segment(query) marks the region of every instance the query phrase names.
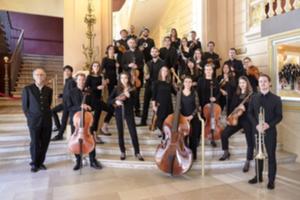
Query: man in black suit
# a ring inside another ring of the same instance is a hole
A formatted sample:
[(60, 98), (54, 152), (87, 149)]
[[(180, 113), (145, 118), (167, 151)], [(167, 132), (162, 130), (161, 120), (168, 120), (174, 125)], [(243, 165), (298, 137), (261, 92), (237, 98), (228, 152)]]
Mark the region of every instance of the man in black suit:
[[(76, 87), (76, 83), (72, 76), (73, 69), (71, 66), (67, 65), (63, 68), (65, 80), (64, 90), (63, 88), (63, 93), (58, 96), (63, 99), (62, 103), (56, 106), (52, 109), (52, 113), (54, 120), (56, 126), (59, 131), (57, 135), (52, 138), (52, 141), (56, 141), (64, 139), (63, 138), (63, 134), (65, 131), (69, 114), (66, 103), (67, 103), (67, 98), (71, 89), (75, 87)], [(61, 122), (61, 124), (60, 125), (59, 119), (57, 113), (63, 111)]]
[(188, 45), (191, 51), (191, 53), (194, 57), (194, 53), (196, 49), (200, 49), (202, 53), (202, 46), (200, 41), (199, 40), (198, 38), (197, 40), (197, 35), (196, 31), (191, 31), (190, 34), (191, 39), (188, 43)]
[(144, 28), (142, 31), (142, 34), (140, 39), (138, 39), (137, 45), (140, 51), (142, 51), (144, 55), (145, 61), (146, 62), (150, 61), (151, 59), (151, 53), (150, 55), (151, 48), (155, 46), (154, 40), (148, 37), (150, 32), (148, 28)]
[(175, 72), (177, 72), (178, 64), (178, 59), (179, 57), (177, 51), (175, 47), (171, 46), (171, 38), (169, 36), (165, 36), (163, 41), (164, 47), (160, 48), (159, 53), (160, 57), (165, 63), (165, 64), (169, 69), (174, 68)]
[(22, 108), (25, 115), (27, 119), (27, 123), (29, 128), (31, 141), (30, 144), (31, 164), (31, 172), (36, 172), (41, 169), (42, 170), (46, 170), (44, 163), (46, 155), (51, 136), (52, 124), (51, 113), (52, 93), (52, 89), (45, 85), (46, 81), (46, 74), (45, 70), (41, 68), (38, 68), (33, 71), (33, 78), (35, 82), (27, 86), (23, 89), (22, 96)]
[(232, 67), (232, 69), (235, 73), (237, 81), (239, 77), (246, 74), (245, 71), (243, 64), (241, 60), (236, 59), (237, 51), (235, 48), (230, 48), (229, 51), (229, 60), (225, 61), (224, 65), (225, 64), (226, 64)]
[(220, 67), (220, 58), (218, 54), (214, 52), (215, 44), (213, 41), (209, 41), (207, 45), (207, 49), (208, 51), (204, 53), (202, 57), (203, 63), (205, 65), (211, 60), (213, 62), (214, 66), (213, 70), (214, 72), (213, 78), (217, 76), (216, 72)]

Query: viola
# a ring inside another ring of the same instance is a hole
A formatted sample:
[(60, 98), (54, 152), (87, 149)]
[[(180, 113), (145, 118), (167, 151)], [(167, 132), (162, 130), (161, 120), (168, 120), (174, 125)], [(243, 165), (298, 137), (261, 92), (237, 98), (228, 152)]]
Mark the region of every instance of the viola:
[(240, 106), (245, 104), (251, 96), (253, 94), (251, 93), (247, 95), (243, 100), (231, 113), (227, 118), (227, 124), (231, 126), (236, 126), (238, 124), (238, 120), (241, 115), (246, 111), (242, 110)]

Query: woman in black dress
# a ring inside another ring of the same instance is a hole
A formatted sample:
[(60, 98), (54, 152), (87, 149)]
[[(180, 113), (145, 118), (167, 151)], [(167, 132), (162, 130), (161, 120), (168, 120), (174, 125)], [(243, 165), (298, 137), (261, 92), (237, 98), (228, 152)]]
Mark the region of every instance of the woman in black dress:
[(106, 51), (106, 58), (105, 56), (102, 60), (102, 67), (104, 71), (105, 77), (108, 83), (108, 85), (107, 83), (109, 95), (110, 95), (112, 91), (117, 84), (117, 74), (119, 74), (119, 64), (115, 58), (115, 47), (112, 45), (108, 45)]
[(193, 159), (196, 160), (197, 158), (197, 147), (199, 143), (200, 134), (201, 128), (201, 123), (197, 115), (198, 110), (196, 100), (196, 93), (193, 89), (192, 84), (193, 86), (193, 81), (191, 76), (188, 75), (184, 77), (183, 81), (183, 85), (184, 87), (182, 91), (181, 102), (181, 114), (186, 117), (186, 118), (190, 123), (191, 132), (190, 133), (188, 142), (189, 146), (193, 153)]
[(118, 84), (112, 92), (109, 98), (109, 104), (114, 105), (115, 109), (115, 116), (118, 132), (119, 141), (119, 145), (121, 153), (120, 159), (125, 161), (126, 157), (126, 151), (124, 141), (124, 121), (126, 121), (129, 131), (134, 149), (134, 152), (137, 159), (141, 161), (145, 161), (144, 160), (140, 153), (139, 145), (135, 122), (134, 117), (134, 106), (135, 98), (134, 100), (135, 92), (135, 88), (132, 86), (129, 74), (126, 72), (122, 72), (120, 75)]
[(200, 77), (200, 73), (198, 68), (197, 68), (193, 59), (189, 58), (188, 60), (187, 58), (187, 67), (184, 71), (182, 77), (183, 79), (186, 76), (190, 76), (192, 79), (192, 85), (193, 87), (197, 86), (197, 81), (198, 81)]
[(201, 49), (196, 49), (194, 52), (193, 59), (197, 68), (199, 69), (200, 75), (202, 77), (204, 73), (204, 65), (205, 65), (202, 59), (202, 53)]
[[(103, 126), (101, 129), (102, 133), (109, 136), (111, 135), (105, 127), (107, 127), (109, 122), (112, 117), (113, 112), (111, 108), (107, 104), (103, 102), (102, 97), (102, 90), (106, 87), (107, 83), (104, 79), (102, 74), (101, 73), (102, 70), (99, 62), (93, 62), (90, 69), (90, 73), (87, 77), (86, 82), (86, 86), (91, 92), (91, 105), (94, 111), (94, 119), (93, 124), (91, 128), (91, 131), (95, 133), (95, 136), (98, 129), (98, 125), (100, 117), (102, 110), (105, 110), (107, 113), (106, 117), (105, 117)], [(98, 143), (103, 143), (99, 137), (96, 137), (98, 141)]]
[[(165, 120), (168, 115), (173, 113), (172, 94), (176, 93), (174, 88), (171, 82), (171, 78), (169, 69), (165, 66), (160, 69), (158, 77), (158, 80), (154, 83), (153, 88), (152, 107), (157, 116), (156, 126), (160, 129), (161, 133), (162, 132), (162, 128), (164, 120)], [(163, 138), (164, 140), (164, 136), (163, 134)]]
[(177, 50), (179, 50), (180, 42), (181, 44), (180, 40), (181, 42), (180, 38), (178, 38), (177, 30), (174, 28), (172, 28), (171, 31), (170, 35), (171, 41), (171, 46), (175, 48)]
[(188, 45), (188, 41), (186, 37), (183, 37), (181, 40), (180, 51), (179, 49), (180, 57), (179, 62), (180, 66), (179, 70), (179, 74), (182, 74), (185, 69), (186, 69), (187, 65), (187, 60), (192, 57), (192, 53), (191, 50)]
[[(222, 161), (230, 158), (230, 155), (228, 146), (228, 141), (230, 137), (241, 129), (244, 128), (247, 144), (247, 152), (246, 161), (244, 166), (243, 171), (246, 172), (249, 170), (250, 165), (250, 161), (253, 160), (253, 154), (255, 141), (254, 136), (252, 132), (251, 124), (250, 120), (247, 115), (248, 103), (251, 97), (252, 93), (252, 88), (250, 83), (247, 77), (243, 76), (241, 76), (238, 80), (238, 87), (235, 93), (234, 93), (230, 108), (230, 112), (231, 112), (237, 107), (244, 111), (242, 115), (240, 116), (238, 120), (238, 124), (235, 126), (228, 125), (224, 130), (221, 137), (222, 144), (222, 148), (224, 152), (223, 156), (218, 160)], [(241, 103), (245, 98), (249, 98), (248, 99), (244, 105), (240, 105)]]

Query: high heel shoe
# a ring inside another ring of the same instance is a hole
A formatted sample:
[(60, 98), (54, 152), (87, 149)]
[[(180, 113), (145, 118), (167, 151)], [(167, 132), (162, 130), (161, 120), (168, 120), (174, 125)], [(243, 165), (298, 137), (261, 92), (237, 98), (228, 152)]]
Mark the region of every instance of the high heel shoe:
[(144, 161), (144, 159), (141, 155), (141, 153), (140, 155), (139, 153), (134, 156), (140, 161)]
[(221, 158), (220, 157), (219, 161), (223, 161), (228, 159), (229, 161), (230, 157), (230, 153), (227, 151), (225, 151)]

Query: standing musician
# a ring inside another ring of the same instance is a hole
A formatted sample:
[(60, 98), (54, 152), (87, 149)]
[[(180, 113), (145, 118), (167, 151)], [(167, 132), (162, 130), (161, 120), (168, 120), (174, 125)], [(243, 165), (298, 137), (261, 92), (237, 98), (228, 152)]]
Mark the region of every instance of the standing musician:
[[(91, 97), (88, 95), (86, 99), (86, 103), (82, 104), (82, 100), (83, 100), (86, 78), (85, 74), (81, 73), (76, 74), (76, 79), (77, 87), (73, 88), (70, 92), (69, 96), (68, 97), (67, 105), (70, 113), (70, 122), (72, 135), (74, 133), (75, 129), (75, 127), (73, 123), (73, 116), (74, 116), (76, 112), (80, 111), (82, 107), (85, 111), (90, 111), (92, 110), (91, 103)], [(96, 158), (96, 149), (94, 148), (89, 154), (90, 163), (90, 167), (97, 169), (101, 169), (102, 168), (101, 164)], [(76, 154), (75, 155), (76, 159), (76, 163), (74, 167), (73, 168), (74, 171), (79, 170), (81, 167), (81, 156)]]
[(178, 39), (178, 34), (176, 28), (172, 28), (170, 34), (171, 46), (175, 48), (176, 50), (180, 50), (179, 49), (181, 42), (179, 41), (181, 41), (179, 37)]
[(187, 59), (192, 58), (192, 54), (191, 50), (188, 45), (188, 41), (186, 37), (184, 37), (181, 39), (181, 43), (179, 51), (180, 52), (179, 63), (180, 63), (179, 74), (183, 74), (182, 73), (185, 69), (187, 67), (186, 65)]
[(140, 122), (139, 126), (146, 126), (147, 124), (147, 119), (149, 107), (149, 104), (151, 100), (152, 96), (152, 89), (155, 82), (157, 81), (159, 72), (162, 67), (164, 66), (164, 62), (163, 60), (159, 58), (159, 49), (155, 47), (153, 47), (152, 46), (151, 51), (152, 60), (148, 61), (146, 65), (148, 65), (145, 67), (148, 67), (148, 73), (147, 75), (145, 71), (145, 78), (146, 82), (145, 85), (144, 100), (143, 107), (143, 111), (141, 119), (141, 124)]
[(120, 32), (120, 34), (121, 38), (115, 42), (114, 47), (115, 45), (115, 51), (117, 54), (117, 59), (118, 63), (121, 63), (122, 59), (122, 55), (126, 52), (125, 51), (129, 49), (128, 44), (127, 46), (128, 35), (128, 31), (126, 29), (122, 29)]
[[(275, 189), (275, 180), (277, 168), (276, 160), (276, 156), (277, 134), (276, 126), (282, 119), (282, 103), (280, 97), (274, 94), (270, 90), (271, 84), (271, 80), (269, 76), (265, 74), (261, 74), (258, 79), (260, 92), (255, 94), (249, 103), (248, 114), (252, 126), (255, 127), (255, 131), (256, 135), (260, 129), (258, 116), (259, 116), (260, 107), (264, 108), (265, 117), (265, 121), (263, 124), (262, 131), (265, 132), (264, 141), (266, 149), (268, 160), (268, 175), (269, 181), (267, 187), (269, 189)], [(249, 180), (249, 184), (254, 184), (258, 182), (262, 182), (263, 160), (258, 160), (258, 174), (253, 179)]]
[(246, 70), (246, 75), (249, 80), (251, 85), (253, 89), (253, 92), (257, 92), (258, 84), (259, 71), (257, 67), (252, 64), (252, 61), (250, 57), (245, 57), (243, 60), (244, 69)]
[(215, 44), (213, 41), (209, 41), (207, 45), (208, 51), (204, 53), (202, 59), (203, 57), (204, 64), (207, 64), (209, 60), (212, 60), (214, 65), (214, 77), (216, 77), (216, 73), (217, 69), (221, 68), (220, 67), (220, 58), (218, 54), (214, 52)]
[[(63, 139), (63, 135), (65, 131), (69, 114), (66, 103), (67, 103), (67, 97), (69, 93), (69, 92), (72, 88), (76, 87), (76, 83), (72, 76), (73, 69), (71, 66), (67, 65), (63, 68), (63, 70), (65, 79), (65, 83), (63, 91), (64, 92), (58, 96), (62, 97), (62, 103), (56, 106), (52, 109), (52, 115), (54, 119), (54, 121), (58, 130), (59, 131), (57, 135), (52, 138), (52, 141), (56, 141), (61, 140)], [(57, 113), (61, 111), (63, 111), (62, 117), (61, 119), (61, 123), (60, 125), (59, 119)]]
[[(121, 65), (124, 71), (129, 73), (130, 74), (132, 70), (138, 70), (139, 74), (138, 78), (142, 84), (143, 80), (143, 74), (144, 60), (144, 56), (142, 52), (136, 48), (136, 40), (132, 38), (130, 38), (127, 43), (129, 47), (129, 51), (128, 49), (124, 54), (122, 58), (122, 65)], [(140, 102), (139, 97), (140, 93), (140, 89), (142, 86), (138, 87), (140, 88), (136, 88), (135, 97), (135, 112), (136, 116), (140, 117)]]
[(129, 29), (128, 39), (131, 38), (137, 39), (137, 36), (135, 34), (135, 26), (133, 25), (131, 25)]
[[(164, 66), (159, 70), (158, 80), (154, 83), (153, 87), (152, 106), (152, 107), (155, 113), (156, 111), (157, 117), (156, 126), (158, 127), (161, 132), (163, 132), (162, 129), (163, 123), (166, 118), (168, 115), (173, 113), (172, 94), (172, 93), (175, 94), (176, 93), (173, 85), (171, 81), (171, 76), (168, 67)], [(165, 136), (163, 135), (162, 135), (164, 140)]]
[(200, 49), (196, 49), (194, 52), (193, 59), (197, 68), (199, 69), (200, 75), (202, 77), (204, 73), (204, 62), (202, 58), (202, 51)]
[(115, 52), (115, 49), (113, 45), (108, 45), (106, 49), (106, 55), (102, 60), (102, 61), (101, 65), (104, 71), (105, 76), (108, 83), (107, 86), (109, 95), (110, 95), (112, 91), (117, 84), (117, 74), (121, 73), (120, 72), (120, 65), (117, 61), (114, 56)]
[(165, 64), (169, 69), (174, 68), (176, 72), (177, 71), (177, 67), (178, 57), (177, 51), (175, 47), (171, 46), (171, 38), (169, 36), (165, 36), (163, 41), (164, 47), (160, 48), (160, 57), (163, 61), (164, 59)]
[(129, 74), (123, 71), (120, 75), (118, 85), (113, 91), (109, 98), (109, 103), (115, 106), (115, 115), (118, 132), (119, 141), (119, 145), (121, 153), (120, 159), (125, 161), (126, 157), (126, 151), (124, 141), (124, 121), (126, 121), (127, 125), (134, 149), (135, 155), (136, 158), (141, 161), (145, 161), (144, 160), (140, 153), (138, 138), (135, 124), (133, 107), (134, 103), (134, 93)]
[(154, 40), (148, 37), (150, 32), (148, 28), (144, 28), (142, 31), (142, 35), (141, 36), (138, 40), (137, 44), (139, 48), (139, 50), (143, 52), (145, 60), (145, 62), (147, 62), (151, 60), (151, 53), (150, 55), (151, 48), (155, 46)]
[(235, 78), (234, 73), (232, 73), (231, 68), (228, 64), (224, 64), (222, 68), (222, 74), (217, 77), (218, 82), (219, 84), (221, 95), (219, 100), (222, 110), (226, 109), (225, 110), (227, 115), (229, 115), (230, 114), (229, 109), (230, 104), (231, 106), (231, 102), (234, 92), (236, 91), (237, 83), (236, 79)]
[(190, 59), (187, 59), (187, 66), (185, 70), (184, 69), (182, 77), (189, 76), (192, 80), (192, 86), (195, 87), (197, 86), (197, 81), (199, 80), (200, 76), (200, 70), (197, 68), (195, 63), (193, 59), (192, 58), (188, 58)]
[(188, 45), (191, 50), (192, 55), (194, 55), (195, 50), (198, 49), (201, 51), (202, 51), (202, 46), (200, 41), (199, 40), (198, 38), (197, 40), (197, 35), (196, 31), (191, 31), (190, 34), (191, 39), (188, 43)]
[(51, 136), (52, 123), (51, 114), (52, 93), (52, 89), (45, 85), (46, 79), (46, 71), (42, 68), (36, 68), (33, 72), (33, 78), (35, 82), (27, 86), (23, 89), (22, 96), (22, 108), (25, 115), (27, 119), (27, 123), (30, 133), (30, 140), (31, 138), (30, 147), (31, 160), (30, 164), (31, 168), (31, 172), (36, 172), (39, 170), (45, 170), (47, 169), (44, 163), (47, 151)]
[(94, 61), (91, 65), (90, 70), (90, 74), (87, 76), (86, 81), (86, 88), (90, 89), (91, 91), (90, 97), (91, 99), (91, 106), (94, 111), (94, 117), (93, 124), (91, 128), (91, 132), (96, 136), (96, 142), (103, 145), (103, 141), (98, 137), (97, 136), (98, 125), (101, 113), (104, 109), (107, 113), (103, 125), (100, 130), (103, 135), (110, 136), (111, 134), (108, 130), (108, 125), (110, 120), (111, 120), (113, 113), (113, 109), (106, 104), (103, 100), (102, 93), (103, 89), (107, 86), (107, 82), (103, 77), (101, 74), (102, 70), (99, 62)]
[(236, 74), (236, 75), (237, 80), (240, 76), (245, 75), (245, 72), (242, 61), (237, 59), (236, 60), (237, 50), (234, 48), (230, 48), (229, 51), (229, 60), (225, 61), (224, 64), (227, 64), (231, 66), (234, 70)]
[(197, 158), (197, 147), (199, 143), (200, 134), (201, 128), (201, 123), (197, 115), (198, 110), (196, 100), (196, 93), (193, 89), (193, 80), (191, 76), (187, 75), (183, 78), (183, 84), (184, 88), (183, 89), (181, 99), (181, 114), (187, 118), (187, 119), (190, 123), (191, 128), (191, 132), (189, 136), (189, 146), (192, 151), (193, 155), (193, 159), (196, 160)]
[[(209, 63), (205, 65), (204, 70), (204, 77), (199, 78), (197, 86), (197, 90), (199, 99), (199, 103), (202, 109), (203, 109), (206, 104), (213, 103), (218, 103), (218, 101), (220, 96), (220, 92), (219, 85), (217, 81), (218, 80), (214, 78), (214, 65), (213, 63)], [(216, 144), (214, 140), (211, 140), (211, 145), (216, 148)], [(213, 92), (212, 97), (211, 94), (211, 86), (212, 84)]]
[[(243, 172), (248, 172), (249, 170), (250, 165), (250, 161), (253, 160), (253, 154), (255, 142), (254, 137), (252, 130), (252, 126), (248, 116), (247, 115), (248, 103), (251, 98), (252, 93), (253, 93), (251, 85), (249, 81), (246, 76), (241, 76), (238, 80), (238, 86), (235, 93), (233, 94), (232, 101), (230, 106), (229, 113), (233, 114), (234, 110), (240, 109), (239, 110), (244, 113), (238, 118), (238, 120), (237, 125), (228, 125), (224, 130), (221, 137), (222, 144), (222, 148), (224, 152), (223, 156), (218, 160), (223, 161), (230, 158), (229, 148), (228, 145), (228, 141), (230, 137), (242, 128), (244, 129), (247, 143), (247, 154), (246, 159), (247, 159), (244, 165)], [(242, 101), (246, 102), (242, 104)]]

